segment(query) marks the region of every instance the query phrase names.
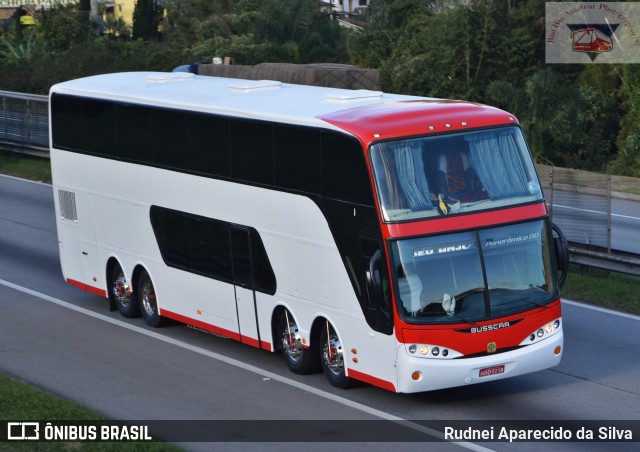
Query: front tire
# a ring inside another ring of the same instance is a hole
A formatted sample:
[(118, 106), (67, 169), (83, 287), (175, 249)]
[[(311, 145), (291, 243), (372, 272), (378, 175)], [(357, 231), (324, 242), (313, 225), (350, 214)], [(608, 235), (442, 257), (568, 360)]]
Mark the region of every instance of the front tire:
[(111, 271), (109, 282), (109, 295), (112, 301), (116, 306), (121, 315), (127, 318), (140, 317), (140, 311), (139, 306), (134, 297), (130, 286), (119, 263), (115, 263)]
[(333, 386), (344, 389), (352, 386), (353, 380), (346, 375), (346, 368), (344, 362), (344, 355), (342, 345), (340, 340), (332, 325), (326, 320), (326, 324), (322, 326), (320, 337), (320, 352), (321, 362), (324, 373), (328, 380)]
[(155, 290), (152, 282), (147, 272), (145, 270), (138, 279), (137, 290), (137, 294), (140, 310), (144, 319), (149, 326), (156, 327), (162, 326), (166, 323), (166, 319), (159, 314)]

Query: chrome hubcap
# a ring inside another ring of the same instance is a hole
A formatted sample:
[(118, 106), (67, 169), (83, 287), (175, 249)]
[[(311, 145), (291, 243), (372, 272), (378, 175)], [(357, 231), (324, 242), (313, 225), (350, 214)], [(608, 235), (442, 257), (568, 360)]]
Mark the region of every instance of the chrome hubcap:
[(148, 315), (155, 315), (156, 309), (156, 301), (155, 294), (152, 290), (151, 283), (148, 281), (146, 281), (142, 288), (142, 295), (141, 300), (143, 308)]
[(113, 294), (117, 302), (123, 306), (127, 306), (131, 301), (131, 294), (129, 291), (129, 287), (127, 283), (123, 273), (120, 273), (115, 280), (112, 289)]
[(343, 351), (341, 343), (336, 334), (332, 334), (328, 340), (322, 346), (322, 359), (325, 365), (330, 371), (336, 375), (341, 375), (344, 370)]
[(282, 348), (290, 360), (295, 362), (299, 361), (302, 357), (304, 351), (302, 345), (300, 335), (299, 336), (297, 325), (290, 323), (288, 328), (285, 329), (282, 336)]

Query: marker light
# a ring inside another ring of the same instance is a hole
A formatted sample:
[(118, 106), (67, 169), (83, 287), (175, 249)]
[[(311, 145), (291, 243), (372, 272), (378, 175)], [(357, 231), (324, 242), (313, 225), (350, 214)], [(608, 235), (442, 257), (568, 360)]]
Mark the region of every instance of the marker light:
[(417, 371), (416, 371), (412, 373), (411, 378), (415, 381), (417, 381), (421, 379), (421, 372)]
[(557, 346), (554, 350), (554, 354), (559, 355), (561, 352), (561, 348), (562, 350), (561, 346)]

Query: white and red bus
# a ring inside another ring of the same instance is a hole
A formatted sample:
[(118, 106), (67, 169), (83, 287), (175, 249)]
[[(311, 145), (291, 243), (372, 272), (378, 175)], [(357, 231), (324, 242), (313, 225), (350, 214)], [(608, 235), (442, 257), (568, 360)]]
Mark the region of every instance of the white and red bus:
[(118, 73), (78, 79), (53, 86), (50, 93), (51, 162), (62, 271), (68, 283), (104, 297), (127, 318), (142, 315), (149, 325), (158, 326), (170, 318), (271, 352), (281, 351), (290, 370), (300, 374), (323, 370), (333, 386), (345, 387), (357, 379), (395, 392), (417, 392), (495, 380), (541, 370), (560, 363), (563, 341), (559, 288), (567, 270), (566, 242), (550, 222), (533, 162), (516, 119), (504, 111), (473, 103), (360, 91), (209, 77), (182, 73)]

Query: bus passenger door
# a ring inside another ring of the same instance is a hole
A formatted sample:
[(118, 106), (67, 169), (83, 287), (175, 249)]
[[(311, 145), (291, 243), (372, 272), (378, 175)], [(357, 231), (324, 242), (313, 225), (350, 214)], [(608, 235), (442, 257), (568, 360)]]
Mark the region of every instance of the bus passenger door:
[(234, 283), (239, 332), (241, 338), (241, 342), (260, 348), (261, 344), (260, 335), (257, 322), (257, 315), (256, 296), (253, 287), (252, 261), (250, 237), (250, 232), (249, 228), (236, 225), (231, 225), (231, 234)]

